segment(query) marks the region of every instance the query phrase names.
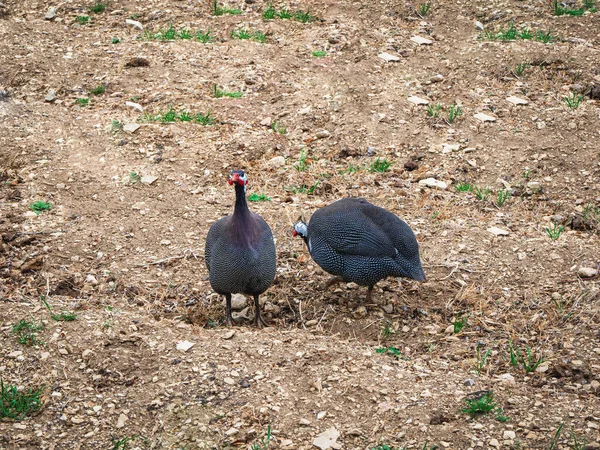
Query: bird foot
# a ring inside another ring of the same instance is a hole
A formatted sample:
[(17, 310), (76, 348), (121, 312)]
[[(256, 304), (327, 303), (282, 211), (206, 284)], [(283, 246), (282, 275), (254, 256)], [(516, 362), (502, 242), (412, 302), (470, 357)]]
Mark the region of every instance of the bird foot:
[(231, 327), (235, 325), (236, 323), (232, 317), (230, 316), (228, 316), (223, 322), (224, 325), (228, 327)]
[(264, 327), (269, 327), (269, 324), (265, 321), (260, 313), (257, 313), (256, 315), (255, 313), (254, 324), (257, 328), (261, 329)]
[(341, 277), (332, 277), (326, 282), (325, 289), (326, 289), (335, 284), (336, 284), (340, 283), (344, 281)]

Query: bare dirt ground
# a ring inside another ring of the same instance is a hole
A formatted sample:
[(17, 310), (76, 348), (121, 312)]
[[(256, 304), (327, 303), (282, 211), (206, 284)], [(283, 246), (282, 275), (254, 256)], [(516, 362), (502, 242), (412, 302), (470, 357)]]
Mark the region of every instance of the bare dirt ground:
[[(213, 17), (209, 1), (112, 1), (103, 13), (89, 13), (90, 3), (65, 1), (0, 0), (0, 378), (22, 389), (43, 387), (41, 411), (20, 421), (0, 421), (0, 449), (209, 449), (252, 448), (271, 430), (270, 448), (310, 449), (316, 436), (328, 430), (339, 435), (332, 449), (433, 448), (576, 449), (575, 438), (587, 440), (587, 450), (600, 448), (600, 278), (592, 275), (600, 262), (600, 103), (588, 90), (600, 82), (600, 13), (556, 17), (548, 1), (436, 1), (422, 18), (404, 2), (304, 2), (288, 5), (292, 10), (309, 8), (318, 21), (263, 20), (264, 2), (230, 3), (244, 13)], [(327, 275), (314, 264), (301, 240), (291, 238), (292, 222), (343, 196), (362, 196), (404, 218), (417, 232), (428, 282), (421, 284), (390, 279), (376, 285), (372, 304), (363, 303), (365, 289), (350, 284), (324, 290)], [(271, 224), (279, 253), (276, 282), (262, 298), (270, 328), (251, 329), (243, 309), (234, 332), (219, 325), (225, 312), (220, 298), (211, 291), (203, 258), (204, 239), (211, 223), (232, 211), (234, 192), (226, 182), (230, 169), (247, 169), (250, 193), (267, 194), (272, 200), (249, 204)], [(131, 17), (153, 32), (171, 25), (212, 32), (214, 42), (143, 40), (141, 30), (124, 23)], [(492, 32), (513, 23), (555, 35), (553, 42), (480, 40), (476, 20)], [(125, 102), (136, 102), (151, 116), (172, 108), (214, 116), (214, 124), (148, 122)], [(466, 396), (492, 391), (499, 409), (471, 418), (462, 411)], [(17, 343), (12, 326), (22, 319), (43, 323), (36, 346)], [(543, 362), (530, 374), (510, 361), (509, 342)], [(266, 43), (232, 39), (231, 31), (242, 27), (266, 33)], [(437, 120), (428, 116), (426, 108), (406, 101), (412, 95), (446, 107)], [(56, 311), (75, 311), (75, 322), (52, 321), (42, 298)], [(487, 200), (454, 187), (466, 182), (491, 191)], [(365, 170), (379, 157), (393, 163), (384, 174)], [(241, 98), (214, 98), (213, 86), (244, 93)], [(570, 109), (563, 99), (573, 91), (585, 94), (578, 108)], [(29, 209), (36, 200), (52, 203), (52, 209), (37, 215)], [(447, 108), (455, 102), (464, 114), (448, 124)], [(447, 183), (446, 189), (422, 185), (428, 177)], [(501, 189), (513, 194), (501, 207), (496, 204)], [(551, 239), (545, 228), (563, 227), (559, 239)], [(505, 99), (513, 94), (529, 103), (515, 106)], [(412, 36), (429, 38), (432, 45), (417, 45)], [(492, 123), (475, 119), (477, 112), (496, 118)], [(186, 352), (175, 347), (184, 340), (195, 344)], [(57, 7), (55, 18), (44, 20), (50, 6)], [(386, 52), (399, 60), (385, 62), (379, 55)], [(133, 132), (120, 126), (138, 123), (142, 126)], [(75, 19), (84, 14), (92, 17), (85, 25)], [(104, 94), (89, 94), (97, 86), (105, 86)], [(587, 268), (589, 278), (579, 277), (580, 268)], [(466, 324), (455, 334), (453, 322)], [(304, 150), (306, 170), (298, 165)], [(44, 101), (52, 88), (57, 98)]]

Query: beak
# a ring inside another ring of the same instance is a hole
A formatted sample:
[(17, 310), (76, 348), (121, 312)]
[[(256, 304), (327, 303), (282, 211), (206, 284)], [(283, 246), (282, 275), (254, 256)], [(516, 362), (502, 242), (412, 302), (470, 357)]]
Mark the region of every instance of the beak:
[(235, 173), (229, 177), (228, 182), (229, 185), (233, 185), (235, 183), (239, 183), (239, 175), (236, 173)]

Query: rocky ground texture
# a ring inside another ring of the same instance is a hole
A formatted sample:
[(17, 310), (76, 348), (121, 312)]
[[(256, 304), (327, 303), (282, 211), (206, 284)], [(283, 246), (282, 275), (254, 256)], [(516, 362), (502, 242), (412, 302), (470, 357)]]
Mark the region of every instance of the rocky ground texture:
[[(0, 449), (199, 449), (262, 448), (279, 449), (384, 449), (574, 449), (586, 439), (586, 449), (600, 449), (600, 229), (600, 15), (588, 1), (583, 16), (555, 15), (550, 1), (435, 1), (430, 4), (358, 1), (274, 3), (276, 10), (309, 11), (313, 20), (263, 19), (268, 2), (249, 0), (218, 5), (242, 12), (214, 16), (212, 1), (110, 0), (103, 9), (84, 1), (0, 0), (0, 379), (22, 390), (42, 388), (42, 409), (21, 420), (0, 420)], [(293, 221), (343, 196), (361, 196), (399, 215), (412, 226), (420, 242), (427, 283), (387, 279), (376, 286), (371, 304), (364, 301), (366, 289), (351, 284), (323, 289), (328, 276), (312, 261), (302, 241), (291, 236)], [(261, 297), (269, 329), (251, 328), (252, 303), (239, 295), (235, 300), (237, 327), (223, 328), (224, 303), (210, 288), (203, 258), (204, 239), (211, 223), (232, 211), (234, 195), (226, 180), (231, 169), (246, 168), (249, 194), (263, 194), (271, 199), (249, 203), (272, 226), (279, 254), (276, 283)], [(465, 414), (465, 401), (491, 393), (496, 406), (488, 414)], [(22, 319), (42, 326), (33, 342), (20, 343), (13, 329)], [(509, 28), (511, 23), (538, 38), (501, 41), (483, 38)], [(43, 299), (55, 313), (75, 312), (75, 321), (54, 321)], [(173, 25), (179, 39), (149, 39)], [(180, 38), (209, 29), (212, 41)], [(231, 33), (246, 28), (255, 40), (236, 40)], [(215, 88), (243, 95), (217, 98)], [(50, 204), (50, 210), (32, 211), (35, 202)], [(180, 120), (166, 123), (170, 109)]]

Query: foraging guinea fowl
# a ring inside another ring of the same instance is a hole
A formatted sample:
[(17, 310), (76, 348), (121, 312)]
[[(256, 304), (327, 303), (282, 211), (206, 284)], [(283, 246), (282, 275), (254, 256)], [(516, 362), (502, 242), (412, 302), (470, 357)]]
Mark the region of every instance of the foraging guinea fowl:
[(246, 189), (247, 179), (243, 170), (234, 170), (230, 176), (227, 183), (235, 186), (236, 200), (233, 214), (220, 219), (211, 226), (206, 239), (205, 252), (205, 260), (208, 268), (210, 283), (214, 291), (225, 296), (226, 300), (226, 324), (233, 325), (233, 319), (231, 313), (231, 293), (240, 293), (254, 296), (255, 314), (254, 322), (257, 327), (268, 326), (260, 314), (259, 303), (259, 295), (266, 291), (274, 280), (276, 269), (276, 251), (272, 233), (268, 224), (257, 214), (250, 212), (246, 200)]
[(352, 282), (368, 287), (367, 301), (371, 299), (371, 293), (375, 284), (382, 279), (390, 276), (411, 278), (420, 281), (426, 280), (419, 256), (419, 247), (415, 236), (409, 225), (392, 213), (361, 198), (345, 198), (320, 209), (313, 214), (308, 225), (300, 220), (294, 224), (294, 236), (302, 236), (314, 261), (324, 270), (335, 276), (327, 282), (326, 288), (337, 282)]

